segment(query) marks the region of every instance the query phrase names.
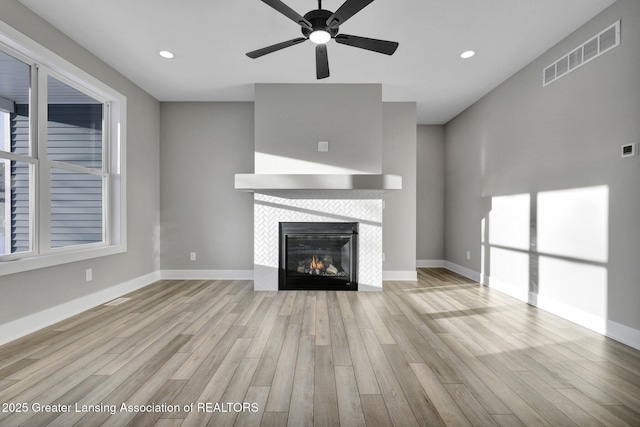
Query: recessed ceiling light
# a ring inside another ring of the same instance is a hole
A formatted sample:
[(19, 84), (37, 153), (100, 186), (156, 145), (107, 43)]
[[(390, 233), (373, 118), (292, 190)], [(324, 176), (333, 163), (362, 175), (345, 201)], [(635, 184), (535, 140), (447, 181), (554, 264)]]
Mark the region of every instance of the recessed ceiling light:
[(159, 52), (159, 55), (164, 58), (169, 59), (170, 59), (174, 58), (174, 54), (172, 52), (164, 50), (163, 50)]
[(461, 58), (466, 59), (473, 57), (475, 54), (475, 52), (470, 50), (463, 52), (460, 56)]

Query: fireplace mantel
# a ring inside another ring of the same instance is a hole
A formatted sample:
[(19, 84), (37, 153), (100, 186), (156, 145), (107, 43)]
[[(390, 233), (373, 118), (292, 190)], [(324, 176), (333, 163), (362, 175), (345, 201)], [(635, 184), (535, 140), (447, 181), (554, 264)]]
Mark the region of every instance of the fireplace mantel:
[(235, 189), (245, 191), (294, 190), (402, 190), (402, 176), (389, 174), (235, 174)]

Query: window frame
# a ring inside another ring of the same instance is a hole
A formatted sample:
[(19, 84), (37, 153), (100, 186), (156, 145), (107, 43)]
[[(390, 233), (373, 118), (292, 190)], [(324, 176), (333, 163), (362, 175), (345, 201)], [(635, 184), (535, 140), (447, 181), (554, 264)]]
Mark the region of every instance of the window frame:
[[(127, 248), (126, 217), (126, 97), (86, 72), (4, 23), (0, 20), (0, 50), (31, 66), (31, 86), (29, 106), (29, 124), (30, 140), (29, 155), (0, 152), (0, 158), (30, 163), (30, 215), (31, 251), (0, 255), (0, 276), (126, 252)], [(101, 171), (69, 163), (49, 160), (47, 156), (48, 97), (47, 90), (47, 80), (50, 76), (101, 102), (103, 106), (102, 149), (103, 158)], [(51, 168), (68, 170), (103, 177), (102, 195), (103, 241), (55, 248), (51, 248)]]
[[(102, 140), (102, 165), (100, 170), (94, 169), (60, 161), (50, 160), (48, 154), (44, 154), (46, 164), (40, 167), (43, 181), (50, 186), (52, 170), (56, 169), (102, 177), (102, 241), (61, 247), (51, 247), (51, 213), (45, 211), (47, 218), (41, 218), (40, 227), (40, 242), (46, 244), (40, 250), (42, 254), (75, 250), (79, 248), (88, 249), (101, 247), (109, 244), (111, 240), (109, 207), (112, 203), (109, 199), (109, 177), (111, 170), (111, 162), (109, 156), (111, 149), (110, 126), (104, 126), (111, 122), (110, 113), (110, 100), (52, 71), (41, 67), (39, 73), (38, 94), (44, 93), (46, 103), (39, 102), (40, 116), (47, 116), (48, 102), (48, 81), (51, 77), (72, 88), (101, 102), (104, 108), (103, 113)], [(49, 136), (48, 116), (41, 124), (46, 126), (39, 132), (38, 153), (48, 153)], [(48, 190), (49, 197), (46, 209), (50, 211), (52, 202), (51, 192)], [(42, 207), (39, 212), (43, 212)]]

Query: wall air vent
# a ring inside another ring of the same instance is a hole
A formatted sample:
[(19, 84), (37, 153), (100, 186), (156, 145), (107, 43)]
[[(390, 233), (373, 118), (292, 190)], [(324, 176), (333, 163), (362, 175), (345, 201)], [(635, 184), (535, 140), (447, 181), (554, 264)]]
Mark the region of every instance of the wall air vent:
[(543, 87), (562, 77), (593, 59), (616, 47), (620, 44), (620, 29), (621, 21), (619, 20), (612, 25), (567, 54), (545, 68), (543, 72)]
[(621, 149), (621, 157), (628, 157), (635, 156), (637, 151), (637, 144), (635, 143), (630, 143), (632, 144), (627, 144), (622, 146)]

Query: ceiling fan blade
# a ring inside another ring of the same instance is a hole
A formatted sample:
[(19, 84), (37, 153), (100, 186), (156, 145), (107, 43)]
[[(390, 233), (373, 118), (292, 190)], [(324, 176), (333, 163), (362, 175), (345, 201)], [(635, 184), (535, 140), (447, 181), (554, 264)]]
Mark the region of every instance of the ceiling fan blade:
[(316, 65), (317, 79), (323, 79), (329, 77), (329, 70), (328, 59), (327, 48), (325, 44), (320, 44), (316, 46)]
[(290, 47), (303, 42), (308, 39), (301, 37), (294, 39), (279, 43), (266, 47), (250, 52), (246, 54), (249, 57), (254, 59), (262, 56), (285, 48)]
[(334, 38), (337, 43), (343, 44), (384, 54), (391, 55), (395, 52), (399, 45), (399, 43), (390, 41), (369, 38), (343, 34), (339, 34)]
[(312, 29), (311, 23), (302, 16), (281, 1), (279, 0), (262, 0), (262, 1), (276, 10), (289, 18), (303, 27), (310, 29)]
[(327, 26), (330, 28), (335, 28), (342, 24), (369, 4), (373, 2), (373, 0), (346, 0), (338, 10), (330, 16), (327, 20)]

